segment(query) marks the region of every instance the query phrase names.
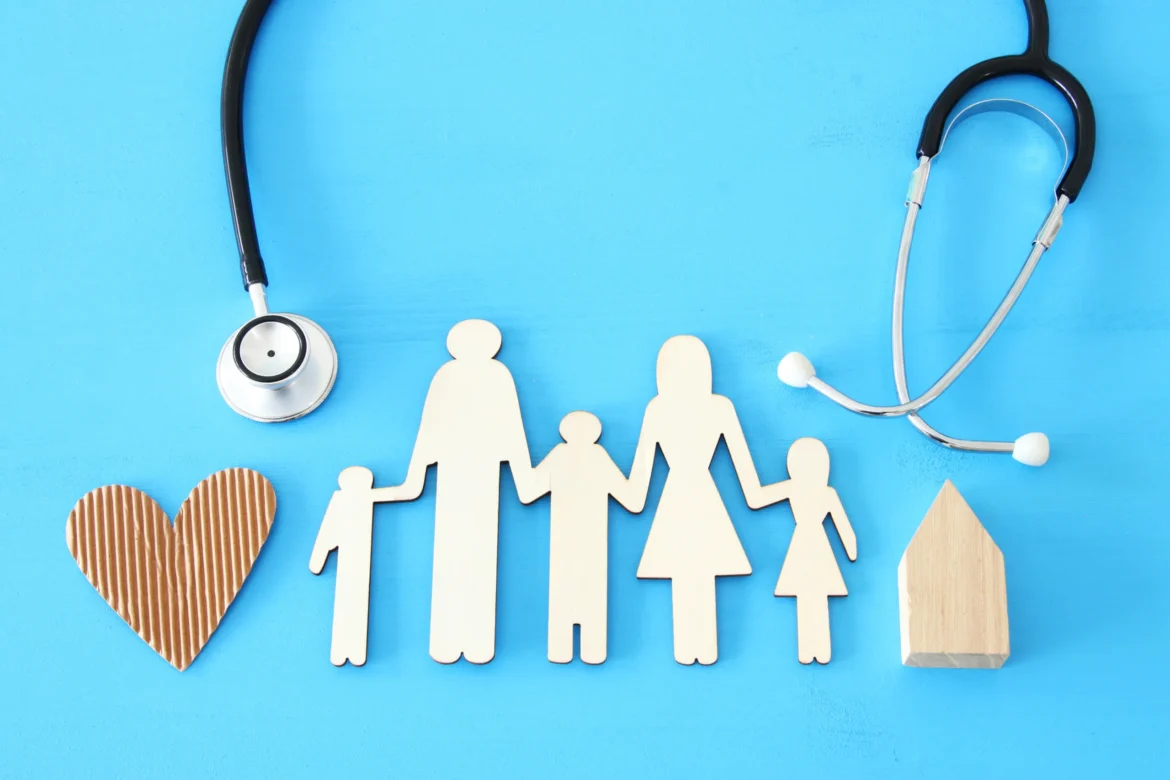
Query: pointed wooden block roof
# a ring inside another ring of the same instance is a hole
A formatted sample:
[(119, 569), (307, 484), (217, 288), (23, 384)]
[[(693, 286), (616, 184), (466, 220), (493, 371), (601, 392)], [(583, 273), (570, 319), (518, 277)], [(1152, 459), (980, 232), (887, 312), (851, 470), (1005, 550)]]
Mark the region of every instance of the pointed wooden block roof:
[(1004, 560), (1001, 551), (949, 479), (942, 488), (908, 546), (899, 565), (900, 616), (903, 664), (910, 666), (980, 668), (999, 668), (1010, 654)]

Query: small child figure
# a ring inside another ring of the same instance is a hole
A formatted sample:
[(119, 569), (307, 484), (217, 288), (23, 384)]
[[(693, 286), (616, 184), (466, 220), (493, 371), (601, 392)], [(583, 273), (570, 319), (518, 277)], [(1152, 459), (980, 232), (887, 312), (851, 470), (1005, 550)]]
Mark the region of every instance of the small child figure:
[(828, 596), (847, 596), (847, 590), (823, 524), (826, 515), (832, 520), (850, 560), (855, 561), (857, 556), (856, 537), (835, 490), (828, 486), (829, 455), (824, 444), (815, 438), (801, 438), (791, 445), (787, 458), (790, 479), (763, 488), (763, 507), (790, 499), (796, 527), (774, 592), (775, 596), (794, 596), (797, 600), (798, 659), (806, 665), (814, 660), (826, 665), (831, 660)]
[(347, 660), (356, 666), (364, 666), (367, 656), (368, 616), (374, 503), (401, 499), (394, 488), (373, 489), (373, 473), (365, 467), (348, 467), (341, 472), (338, 479), (340, 490), (335, 491), (328, 506), (313, 549), (309, 566), (313, 574), (321, 574), (331, 550), (338, 550), (334, 614), (330, 659), (334, 666), (343, 666)]
[(563, 417), (559, 430), (565, 443), (558, 444), (533, 471), (535, 493), (524, 497), (527, 504), (551, 491), (550, 565), (548, 643), (548, 660), (557, 663), (570, 663), (573, 658), (573, 626), (580, 625), (580, 658), (587, 664), (601, 664), (607, 656), (607, 583), (608, 499), (611, 495), (631, 512), (641, 512), (646, 496), (639, 496), (602, 446), (597, 443), (601, 434), (601, 424), (597, 416), (578, 410)]

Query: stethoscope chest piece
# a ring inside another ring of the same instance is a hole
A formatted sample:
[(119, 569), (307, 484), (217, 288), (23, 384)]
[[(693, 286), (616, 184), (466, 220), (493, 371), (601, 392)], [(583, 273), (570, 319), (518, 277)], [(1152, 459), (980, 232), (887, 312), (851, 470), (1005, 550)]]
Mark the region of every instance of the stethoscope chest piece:
[(260, 422), (283, 422), (304, 416), (319, 406), (329, 394), (336, 379), (338, 358), (333, 343), (321, 327), (305, 317), (291, 314), (263, 314), (248, 321), (231, 336), (220, 352), (217, 365), (217, 384), (224, 399), (239, 414)]
[(300, 315), (269, 313), (267, 299), (268, 277), (260, 251), (244, 155), (243, 110), (244, 83), (254, 40), (271, 0), (246, 0), (228, 50), (221, 97), (221, 130), (229, 199), (240, 258), (240, 268), (244, 287), (252, 301), (253, 317), (233, 333), (220, 352), (216, 372), (217, 384), (224, 399), (239, 414), (260, 422), (273, 423), (297, 419), (316, 409), (330, 393), (336, 379), (338, 358), (333, 342), (318, 324)]

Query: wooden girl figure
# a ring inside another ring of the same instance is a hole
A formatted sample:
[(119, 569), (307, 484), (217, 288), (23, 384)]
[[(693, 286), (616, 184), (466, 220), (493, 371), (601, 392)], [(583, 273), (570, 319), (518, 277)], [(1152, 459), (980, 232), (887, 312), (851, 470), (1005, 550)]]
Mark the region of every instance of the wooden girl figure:
[(826, 515), (832, 520), (850, 561), (857, 560), (856, 537), (835, 490), (828, 486), (829, 456), (824, 444), (815, 438), (802, 438), (792, 444), (786, 457), (790, 480), (762, 487), (765, 506), (785, 500), (790, 501), (796, 525), (781, 571), (774, 595), (796, 597), (798, 656), (800, 663), (808, 664), (815, 660), (825, 665), (831, 660), (828, 596), (847, 596), (847, 589), (823, 524)]

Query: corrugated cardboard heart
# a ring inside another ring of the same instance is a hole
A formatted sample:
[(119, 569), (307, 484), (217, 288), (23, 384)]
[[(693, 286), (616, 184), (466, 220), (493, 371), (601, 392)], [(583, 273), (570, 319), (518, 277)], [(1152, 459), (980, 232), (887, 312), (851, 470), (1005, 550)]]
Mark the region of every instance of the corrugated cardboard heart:
[(204, 647), (248, 575), (270, 531), (276, 508), (275, 492), (268, 480), (254, 470), (235, 468), (217, 472), (198, 484), (181, 506), (172, 526), (164, 510), (144, 492), (122, 485), (104, 486), (85, 495), (71, 512), (66, 525), (66, 543), (80, 569), (109, 605), (160, 655), (182, 672)]

